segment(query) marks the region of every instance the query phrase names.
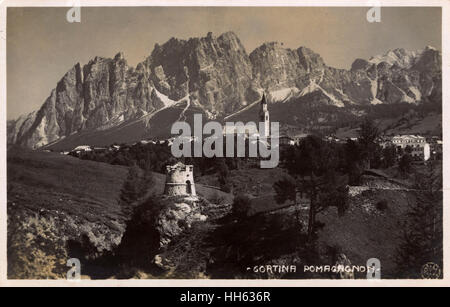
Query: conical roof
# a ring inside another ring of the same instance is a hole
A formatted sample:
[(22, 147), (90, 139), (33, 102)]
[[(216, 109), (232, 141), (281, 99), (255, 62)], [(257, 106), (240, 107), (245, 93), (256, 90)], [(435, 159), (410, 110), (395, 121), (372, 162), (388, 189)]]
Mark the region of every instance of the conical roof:
[(264, 92), (262, 98), (261, 103), (262, 105), (267, 104), (265, 96), (265, 94)]

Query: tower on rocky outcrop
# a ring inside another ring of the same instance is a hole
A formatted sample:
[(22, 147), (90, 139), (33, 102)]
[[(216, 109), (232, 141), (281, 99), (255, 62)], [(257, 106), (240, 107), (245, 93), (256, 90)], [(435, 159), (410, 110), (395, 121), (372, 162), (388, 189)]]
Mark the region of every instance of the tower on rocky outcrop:
[(182, 196), (191, 195), (196, 196), (196, 192), (195, 187), (193, 173), (193, 165), (185, 165), (179, 162), (174, 165), (168, 165), (167, 168), (166, 180), (164, 194), (166, 195), (173, 196), (184, 195)]
[(269, 113), (267, 104), (265, 96), (265, 94), (263, 94), (262, 99), (260, 105), (261, 105), (259, 115), (259, 122), (262, 123), (260, 122), (264, 123), (263, 130), (264, 131), (259, 131), (260, 135), (267, 137), (271, 136), (270, 135), (270, 126)]

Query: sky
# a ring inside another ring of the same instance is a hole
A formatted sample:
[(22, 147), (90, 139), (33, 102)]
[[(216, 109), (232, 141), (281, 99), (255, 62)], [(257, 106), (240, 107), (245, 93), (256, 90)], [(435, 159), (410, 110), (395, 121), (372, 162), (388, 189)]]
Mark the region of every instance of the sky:
[(112, 57), (122, 50), (129, 65), (135, 66), (149, 55), (156, 43), (162, 44), (172, 37), (183, 39), (206, 36), (209, 31), (217, 36), (228, 31), (235, 32), (249, 53), (265, 42), (278, 41), (288, 48), (308, 47), (321, 55), (328, 66), (348, 69), (356, 58), (369, 58), (395, 48), (404, 48), (408, 50), (417, 50), (429, 45), (441, 50), (441, 9), (432, 7), (412, 8), (381, 8), (381, 22), (369, 23), (366, 18), (368, 8), (360, 7), (217, 7), (99, 7), (81, 8), (81, 23), (69, 23), (66, 19), (67, 8), (34, 8), (8, 8), (7, 15), (7, 118), (12, 119), (38, 109), (65, 73), (77, 63), (84, 65), (96, 56)]

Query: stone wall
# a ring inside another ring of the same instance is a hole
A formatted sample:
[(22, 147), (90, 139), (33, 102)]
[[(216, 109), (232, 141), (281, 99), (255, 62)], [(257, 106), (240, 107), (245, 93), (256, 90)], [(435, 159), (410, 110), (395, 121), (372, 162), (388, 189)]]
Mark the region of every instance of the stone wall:
[(167, 166), (167, 170), (165, 190), (164, 194), (172, 196), (181, 195), (196, 195), (194, 180), (193, 175), (193, 165), (185, 165), (181, 163), (178, 163), (172, 166)]

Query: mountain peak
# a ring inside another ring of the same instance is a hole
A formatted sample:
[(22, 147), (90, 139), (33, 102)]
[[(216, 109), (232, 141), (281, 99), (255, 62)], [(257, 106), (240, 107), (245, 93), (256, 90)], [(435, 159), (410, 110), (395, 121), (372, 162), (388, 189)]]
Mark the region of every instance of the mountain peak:
[(412, 66), (415, 62), (420, 53), (416, 51), (409, 51), (402, 48), (397, 48), (388, 51), (382, 55), (373, 56), (369, 60), (369, 62), (377, 65), (382, 62), (385, 62), (392, 66), (395, 65), (402, 68), (408, 68)]
[(241, 50), (239, 51), (243, 51), (246, 54), (245, 48), (243, 46), (240, 40), (237, 35), (233, 32), (231, 30), (220, 35), (217, 39), (220, 43), (224, 43), (229, 46), (236, 51)]
[(303, 47), (298, 48), (297, 51), (299, 58), (299, 60), (306, 71), (310, 71), (314, 70), (318, 68), (322, 68), (325, 64), (322, 57), (317, 53), (312, 50), (312, 49), (305, 47), (301, 46)]
[(423, 56), (430, 52), (434, 53), (439, 51), (437, 49), (431, 46), (426, 46), (425, 48), (413, 51), (402, 48), (397, 48), (389, 50), (382, 55), (372, 56), (369, 60), (370, 63), (379, 64), (382, 62), (385, 62), (392, 66), (394, 65), (401, 68), (410, 68), (414, 66)]
[(351, 67), (351, 71), (362, 70), (366, 70), (370, 65), (369, 61), (368, 61), (364, 59), (358, 58), (352, 63)]
[(426, 50), (431, 50), (438, 51), (435, 47), (428, 45), (423, 49)]
[[(223, 33), (218, 37), (221, 38), (227, 38), (238, 39), (238, 36), (234, 33), (236, 32), (230, 31), (228, 31)], [(211, 33), (210, 31), (208, 34)]]
[(123, 60), (124, 58), (124, 54), (123, 52), (119, 52), (115, 55), (114, 59), (117, 60)]
[(275, 41), (270, 41), (272, 42), (265, 42), (258, 47), (257, 49), (260, 48), (260, 49), (271, 48), (273, 49), (278, 48), (282, 48), (282, 46), (279, 42)]

